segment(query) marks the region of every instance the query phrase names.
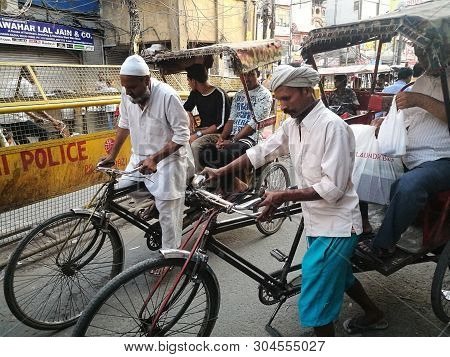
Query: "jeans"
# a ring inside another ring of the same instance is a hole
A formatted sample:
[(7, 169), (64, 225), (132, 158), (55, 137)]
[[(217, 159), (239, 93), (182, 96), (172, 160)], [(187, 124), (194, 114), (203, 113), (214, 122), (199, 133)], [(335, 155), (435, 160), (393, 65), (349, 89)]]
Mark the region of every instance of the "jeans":
[(450, 190), (450, 158), (426, 162), (407, 172), (396, 181), (392, 185), (390, 193), (390, 204), (388, 208), (382, 224), (374, 240), (373, 246), (388, 249), (393, 247), (398, 241), (403, 233), (413, 222), (419, 213), (425, 206), (430, 195), (438, 192)]
[[(210, 145), (205, 148), (202, 153), (200, 162), (206, 167), (220, 168), (225, 166), (244, 154), (250, 147), (246, 142), (238, 141), (227, 145), (222, 149), (217, 149), (214, 145)], [(219, 180), (219, 186), (227, 192), (232, 192), (233, 188), (233, 177), (235, 176), (243, 180), (245, 174), (244, 170), (240, 170), (237, 172), (227, 175)]]
[(204, 168), (201, 161), (201, 155), (203, 150), (207, 147), (213, 145), (215, 145), (218, 140), (220, 136), (220, 134), (206, 134), (193, 141), (191, 144), (192, 153), (194, 158), (195, 164), (195, 168), (196, 172), (201, 172)]

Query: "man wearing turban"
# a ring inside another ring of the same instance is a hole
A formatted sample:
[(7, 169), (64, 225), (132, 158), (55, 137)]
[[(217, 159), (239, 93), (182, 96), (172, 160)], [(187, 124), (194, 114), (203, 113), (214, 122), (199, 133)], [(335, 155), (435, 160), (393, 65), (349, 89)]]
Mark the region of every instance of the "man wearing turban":
[(287, 202), (301, 201), (308, 245), (308, 249), (302, 261), (302, 292), (298, 304), (301, 324), (306, 327), (313, 327), (317, 336), (334, 336), (334, 322), (338, 318), (345, 292), (363, 308), (365, 315), (346, 323), (346, 329), (350, 334), (367, 330), (387, 328), (387, 323), (382, 313), (367, 296), (362, 286), (353, 275), (350, 260), (362, 229), (361, 217), (358, 204), (358, 196), (351, 180), (355, 153), (355, 142), (352, 131), (342, 119), (325, 107), (322, 101), (314, 99), (313, 88), (319, 81), (319, 73), (311, 68), (304, 66), (295, 68), (288, 65), (281, 65), (275, 70), (270, 86), (283, 111), (290, 116), (265, 142), (248, 150), (246, 154), (221, 169), (206, 168), (204, 171), (210, 180), (247, 168), (251, 165), (256, 169), (280, 156), (290, 154), (294, 169), (298, 189), (266, 192), (260, 206), (265, 207), (258, 219), (268, 220), (282, 204)]
[[(99, 165), (112, 165), (129, 134), (131, 139), (132, 152), (127, 171), (142, 165), (141, 171), (134, 176), (122, 177), (119, 183), (119, 187), (124, 187), (143, 180), (147, 188), (154, 197), (162, 232), (162, 249), (178, 248), (181, 242), (182, 220), (182, 212), (184, 205), (184, 195), (186, 187), (186, 176), (191, 162), (188, 158), (190, 132), (189, 127), (189, 120), (178, 95), (172, 87), (155, 79), (150, 79), (150, 71), (144, 60), (139, 55), (134, 55), (127, 58), (121, 67), (120, 72), (121, 84), (123, 88), (120, 109), (120, 116), (114, 145), (107, 158), (102, 160)], [(145, 174), (154, 173), (149, 177)]]

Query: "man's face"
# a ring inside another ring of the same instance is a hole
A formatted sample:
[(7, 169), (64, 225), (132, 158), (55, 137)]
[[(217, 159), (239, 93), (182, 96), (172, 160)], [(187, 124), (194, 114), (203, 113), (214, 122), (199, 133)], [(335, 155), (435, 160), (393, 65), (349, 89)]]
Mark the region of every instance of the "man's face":
[(247, 86), (249, 90), (255, 89), (256, 88), (258, 84), (257, 73), (256, 71), (250, 71), (252, 72), (245, 73), (244, 76), (245, 81)]
[(191, 87), (191, 90), (195, 90), (196, 88), (196, 82), (197, 84), (196, 80), (188, 78), (187, 79), (190, 89)]
[(149, 98), (150, 94), (149, 88), (150, 76), (144, 76), (142, 77), (138, 76), (133, 76), (121, 75), (120, 78), (122, 87), (125, 87), (126, 93), (129, 97), (132, 102), (136, 104), (141, 104), (145, 102)]
[(297, 118), (306, 108), (311, 102), (310, 93), (307, 88), (297, 88), (282, 86), (276, 89), (274, 93), (276, 99), (279, 100), (281, 110), (285, 113), (289, 115), (293, 118)]

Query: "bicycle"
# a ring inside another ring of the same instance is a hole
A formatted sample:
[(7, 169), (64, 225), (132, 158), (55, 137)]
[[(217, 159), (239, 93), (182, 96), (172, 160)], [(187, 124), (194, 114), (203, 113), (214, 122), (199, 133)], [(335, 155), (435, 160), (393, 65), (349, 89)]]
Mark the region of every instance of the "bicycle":
[[(111, 168), (96, 168), (110, 176), (109, 180), (101, 186), (89, 204), (90, 209), (75, 209), (51, 218), (34, 228), (19, 244), (11, 256), (5, 271), (4, 286), (5, 299), (10, 310), (18, 320), (31, 327), (42, 330), (55, 330), (67, 328), (75, 323), (91, 299), (104, 284), (122, 271), (125, 258), (124, 245), (119, 230), (111, 220), (112, 213), (125, 220), (143, 231), (149, 250), (158, 250), (161, 245), (161, 229), (158, 221), (147, 221), (143, 216), (143, 208), (134, 213), (117, 201), (138, 189), (145, 189), (144, 183), (119, 189), (114, 188), (119, 176), (132, 174), (135, 170), (127, 172)], [(289, 186), (290, 181), (286, 168), (280, 163), (272, 162), (259, 172), (252, 188), (240, 196), (238, 200), (242, 202), (252, 199), (261, 189), (282, 189)], [(200, 217), (202, 210), (187, 198), (182, 227), (187, 227)], [(254, 217), (246, 220), (227, 220), (217, 229), (224, 231), (254, 224)], [(285, 218), (281, 218), (271, 223), (257, 223), (258, 229), (267, 236), (279, 230)], [(148, 216), (157, 219), (157, 212), (155, 208)]]
[[(261, 199), (257, 198), (242, 204), (232, 203), (199, 187), (201, 180), (195, 181), (190, 189), (190, 198), (202, 203), (203, 214), (184, 236), (181, 250), (162, 250), (154, 257), (133, 266), (117, 276), (102, 288), (83, 313), (74, 330), (73, 336), (116, 336), (173, 336), (178, 334), (192, 336), (209, 336), (214, 328), (220, 305), (220, 290), (216, 275), (208, 264), (208, 252), (212, 252), (260, 284), (258, 293), (260, 301), (266, 305), (279, 304), (265, 328), (274, 334), (279, 334), (271, 325), (280, 308), (288, 298), (300, 293), (301, 274), (287, 281), (288, 274), (301, 270), (301, 264), (292, 266), (292, 262), (300, 240), (303, 229), (302, 219), (288, 256), (276, 249), (271, 252), (272, 256), (284, 263), (283, 268), (270, 274), (263, 271), (231, 250), (212, 236), (216, 232), (217, 216), (223, 212), (255, 217), (254, 207)], [(300, 204), (279, 208), (274, 218), (285, 217), (289, 214), (296, 214), (301, 212)], [(184, 250), (199, 229), (198, 237), (193, 242), (191, 251)]]

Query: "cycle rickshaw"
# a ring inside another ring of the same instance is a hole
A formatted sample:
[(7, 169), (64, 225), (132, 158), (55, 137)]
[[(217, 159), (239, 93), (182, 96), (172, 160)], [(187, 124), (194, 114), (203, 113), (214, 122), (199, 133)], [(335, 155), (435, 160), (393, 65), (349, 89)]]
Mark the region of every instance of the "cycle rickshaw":
[[(301, 265), (291, 265), (304, 227), (301, 221), (288, 256), (276, 250), (270, 253), (283, 264), (283, 268), (269, 274), (262, 271), (213, 238), (215, 219), (219, 211), (242, 210), (249, 207), (235, 207), (233, 203), (222, 200), (194, 185), (192, 195), (203, 202), (205, 209), (204, 215), (196, 224), (200, 232), (191, 249), (171, 250), (161, 251), (159, 255), (138, 264), (124, 272), (109, 282), (92, 301), (74, 328), (74, 336), (162, 336), (187, 335), (207, 336), (211, 334), (218, 315), (220, 300), (219, 286), (214, 272), (208, 263), (208, 252), (212, 252), (260, 284), (257, 295), (264, 305), (278, 305), (265, 328), (271, 335), (280, 335), (271, 325), (278, 311), (288, 298), (301, 292)], [(303, 54), (314, 64), (313, 54), (377, 39), (383, 42), (400, 33), (408, 37), (416, 45), (428, 51), (430, 59), (435, 66), (445, 68), (448, 53), (440, 50), (440, 46), (448, 46), (447, 37), (439, 32), (448, 28), (449, 11), (442, 11), (442, 2), (428, 4), (433, 10), (424, 13), (423, 7), (390, 14), (352, 24), (335, 26), (312, 31), (303, 49)], [(409, 264), (432, 261), (437, 263), (431, 290), (433, 310), (438, 318), (447, 324), (450, 320), (450, 237), (448, 212), (450, 207), (450, 192), (445, 192), (431, 199), (423, 215), (424, 225), (424, 238), (422, 250), (417, 253), (401, 252), (385, 264), (379, 264), (357, 250), (353, 261), (355, 272), (377, 270), (384, 275), (388, 275)], [(448, 88), (443, 86), (448, 119), (450, 124)], [(275, 218), (287, 214), (285, 207), (275, 214)], [(436, 206), (438, 219), (432, 217)], [(191, 231), (188, 240), (195, 234)], [(291, 210), (298, 205), (290, 205)]]
[[(143, 230), (149, 250), (156, 250), (160, 248), (161, 234), (156, 212), (147, 213), (147, 218), (143, 217), (141, 209), (132, 212), (121, 204), (121, 200), (137, 188), (114, 189), (118, 176), (129, 173), (118, 170), (105, 168), (99, 169), (111, 177), (100, 189), (87, 208), (73, 209), (69, 212), (51, 218), (33, 229), (20, 243), (11, 256), (5, 272), (4, 286), (5, 298), (10, 309), (21, 322), (36, 329), (49, 330), (62, 329), (74, 324), (88, 303), (101, 287), (122, 271), (125, 258), (125, 250), (120, 232), (114, 222), (114, 217), (119, 217)], [(281, 45), (274, 40), (217, 45), (177, 52), (163, 53), (150, 60), (160, 68), (164, 80), (168, 74), (183, 71), (189, 63), (211, 63), (214, 55), (227, 55), (234, 70), (243, 78), (242, 73), (263, 65), (268, 65), (279, 60)], [(260, 170), (254, 172), (249, 189), (237, 197), (234, 205), (245, 205), (252, 202), (265, 189), (284, 189), (290, 186), (289, 172), (282, 162), (272, 162)], [(255, 225), (263, 235), (271, 235), (279, 230), (286, 216), (280, 216), (271, 222), (256, 222), (257, 209), (242, 216), (217, 222), (213, 232), (223, 232), (246, 226)], [(183, 226), (188, 227), (202, 215), (203, 209), (188, 193), (186, 201), (187, 208), (184, 213)], [(258, 123), (259, 128), (275, 123), (275, 116)], [(248, 95), (245, 81), (241, 80), (245, 90)]]

